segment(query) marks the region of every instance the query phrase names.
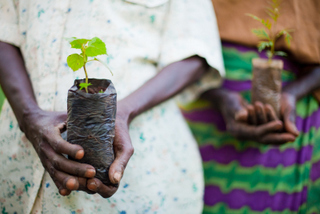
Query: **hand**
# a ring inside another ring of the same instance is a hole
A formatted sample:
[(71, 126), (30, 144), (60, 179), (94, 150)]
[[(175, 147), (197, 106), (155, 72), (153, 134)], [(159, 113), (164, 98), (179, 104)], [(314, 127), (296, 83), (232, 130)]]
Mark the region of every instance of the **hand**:
[(109, 177), (111, 182), (117, 186), (107, 186), (102, 183), (99, 179), (95, 178), (89, 179), (87, 183), (88, 189), (99, 194), (103, 197), (106, 198), (110, 197), (117, 191), (118, 187), (117, 187), (122, 177), (127, 164), (134, 151), (129, 134), (130, 113), (129, 112), (127, 106), (123, 100), (118, 103), (116, 119), (115, 124), (115, 137), (113, 145), (114, 148), (115, 158), (114, 162), (111, 165), (109, 171)]
[(281, 104), (280, 111), (281, 117), (284, 123), (284, 127), (286, 131), (294, 135), (294, 136), (298, 136), (299, 134), (299, 132), (295, 124), (296, 112), (296, 107), (295, 109), (296, 104), (296, 100), (297, 100), (295, 96), (289, 93), (283, 92), (281, 95)]
[[(273, 110), (268, 108), (261, 110), (268, 113), (270, 119), (266, 123), (257, 125), (255, 124), (257, 120), (256, 117), (251, 117), (251, 113), (252, 107), (246, 103), (238, 93), (226, 91), (223, 95), (221, 99), (220, 106), (220, 110), (225, 120), (228, 131), (235, 137), (242, 140), (252, 140), (264, 144), (281, 144), (285, 143), (289, 141), (294, 141), (295, 137), (288, 133), (279, 133), (277, 132), (283, 129), (283, 123), (277, 119)], [(261, 120), (268, 120), (265, 118), (261, 118)], [(250, 122), (251, 119), (254, 122)]]
[[(263, 104), (258, 101), (251, 105), (247, 105), (246, 110), (239, 113), (236, 117), (236, 121), (245, 121), (249, 123), (247, 124), (254, 125), (258, 125), (265, 124), (271, 121), (279, 120), (272, 106), (268, 104)], [(295, 122), (295, 118), (296, 116), (295, 111), (296, 97), (289, 93), (283, 92), (281, 95), (281, 101), (280, 116), (283, 121), (284, 125), (283, 133), (285, 131), (295, 137), (299, 136), (299, 132), (296, 127)]]
[(84, 155), (84, 151), (81, 146), (69, 143), (61, 138), (61, 134), (65, 129), (65, 122), (67, 118), (66, 113), (56, 112), (50, 112), (38, 110), (24, 114), (21, 124), (21, 129), (25, 134), (28, 139), (33, 145), (44, 167), (48, 172), (59, 190), (59, 193), (64, 196), (69, 195), (72, 190), (82, 190), (91, 193), (86, 187), (87, 178), (91, 178), (95, 176), (95, 170), (93, 166), (86, 164), (82, 164), (68, 159), (61, 154), (65, 154), (76, 159), (81, 159)]

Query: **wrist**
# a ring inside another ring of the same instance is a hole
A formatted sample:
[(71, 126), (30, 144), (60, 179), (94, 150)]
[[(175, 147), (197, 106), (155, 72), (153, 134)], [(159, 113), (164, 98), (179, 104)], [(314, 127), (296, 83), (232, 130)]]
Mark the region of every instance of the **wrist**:
[(227, 102), (229, 96), (228, 96), (229, 94), (227, 90), (221, 88), (217, 88), (215, 89), (211, 89), (205, 92), (201, 95), (201, 99), (202, 98), (208, 101), (212, 104), (214, 108), (220, 110), (221, 112), (221, 108), (223, 108), (225, 102)]
[(34, 118), (38, 118), (39, 116), (43, 110), (38, 107), (40, 106), (36, 105), (31, 105), (33, 106), (28, 106), (28, 107), (23, 109), (22, 112), (21, 116), (18, 120), (19, 127), (21, 131), (25, 133), (26, 129), (27, 126), (32, 123), (33, 119)]
[(128, 126), (131, 122), (136, 116), (135, 112), (132, 106), (124, 99), (120, 101), (119, 101), (117, 105), (117, 118), (122, 120), (126, 122)]

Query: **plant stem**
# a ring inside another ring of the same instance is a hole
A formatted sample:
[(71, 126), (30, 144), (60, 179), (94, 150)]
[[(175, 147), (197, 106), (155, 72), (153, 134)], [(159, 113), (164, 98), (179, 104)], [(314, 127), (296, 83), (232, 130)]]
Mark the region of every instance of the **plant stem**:
[[(83, 66), (86, 78), (86, 84), (88, 85), (88, 77), (86, 69), (86, 62)], [(88, 89), (86, 88), (89, 86), (87, 86), (85, 87), (86, 93), (88, 93)]]

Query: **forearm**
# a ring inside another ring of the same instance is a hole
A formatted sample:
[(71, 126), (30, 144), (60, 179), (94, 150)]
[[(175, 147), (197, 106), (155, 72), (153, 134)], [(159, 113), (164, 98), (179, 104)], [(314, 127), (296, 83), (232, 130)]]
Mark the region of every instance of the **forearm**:
[(291, 83), (290, 83), (284, 87), (282, 91), (293, 95), (298, 99), (302, 98), (303, 97), (317, 89), (320, 88), (320, 66), (316, 66), (318, 67), (313, 68), (311, 72), (304, 76)]
[(208, 66), (205, 60), (199, 57), (195, 56), (172, 64), (166, 67), (162, 70), (154, 77), (147, 82), (142, 86), (120, 102), (125, 103), (129, 110), (129, 121), (141, 113), (149, 109), (174, 96), (180, 92), (184, 89), (189, 85), (199, 79), (207, 70)]
[(214, 88), (204, 92), (201, 96), (201, 98), (210, 102), (212, 107), (218, 110), (220, 110), (224, 107), (224, 103), (230, 92), (227, 90), (223, 88)]
[(39, 108), (36, 101), (30, 80), (27, 73), (22, 56), (20, 50), (16, 47), (6, 43), (0, 42), (0, 84), (14, 112), (20, 126), (22, 121), (23, 115), (35, 110)]

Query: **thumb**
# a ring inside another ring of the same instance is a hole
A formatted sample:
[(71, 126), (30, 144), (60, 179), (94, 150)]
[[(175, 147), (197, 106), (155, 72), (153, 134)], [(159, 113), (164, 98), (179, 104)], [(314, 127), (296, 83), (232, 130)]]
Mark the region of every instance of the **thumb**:
[(114, 161), (111, 165), (109, 171), (109, 175), (110, 181), (114, 184), (118, 184), (120, 181), (123, 175), (125, 169), (129, 160), (133, 154), (134, 150), (128, 133), (123, 133), (124, 132), (122, 129), (122, 133), (117, 135), (116, 133), (114, 145), (115, 159)]
[(283, 117), (285, 130), (286, 130), (290, 133), (291, 133), (296, 136), (300, 135), (299, 134), (299, 132), (295, 124), (296, 115), (295, 112), (295, 108), (289, 107), (291, 108), (286, 109), (286, 111), (284, 113)]

